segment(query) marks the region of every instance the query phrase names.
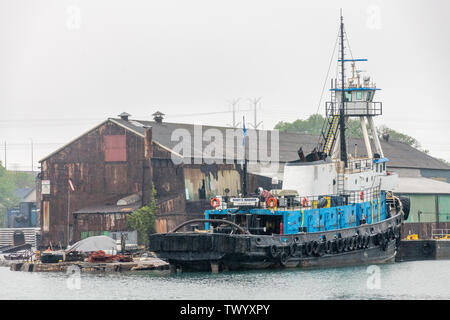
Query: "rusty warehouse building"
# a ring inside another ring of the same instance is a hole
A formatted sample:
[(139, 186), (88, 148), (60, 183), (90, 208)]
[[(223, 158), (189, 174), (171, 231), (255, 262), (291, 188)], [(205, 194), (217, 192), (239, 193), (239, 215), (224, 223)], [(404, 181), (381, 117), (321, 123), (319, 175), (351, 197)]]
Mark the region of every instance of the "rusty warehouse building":
[[(124, 113), (117, 119), (110, 118), (98, 125), (41, 160), (41, 172), (39, 176), (42, 186), (39, 190), (40, 223), (42, 232), (41, 242), (43, 246), (72, 243), (88, 236), (127, 230), (126, 216), (138, 208), (150, 202), (152, 182), (156, 190), (158, 211), (156, 217), (157, 232), (166, 232), (188, 218), (202, 217), (203, 210), (210, 207), (210, 196), (228, 189), (230, 195), (237, 195), (241, 190), (243, 178), (241, 166), (236, 160), (208, 164), (194, 160), (198, 153), (192, 149), (191, 164), (175, 164), (172, 159), (182, 157), (171, 149), (174, 143), (170, 141), (171, 133), (176, 129), (182, 127), (193, 130), (191, 125), (163, 123), (162, 113), (154, 113), (154, 121), (145, 121), (131, 120), (128, 114)], [(254, 189), (256, 185), (266, 184), (271, 179), (248, 174), (248, 187)]]
[[(125, 112), (118, 118), (109, 118), (90, 130), (41, 160), (41, 169), (37, 205), (40, 209), (39, 219), (42, 232), (42, 245), (72, 242), (88, 236), (126, 230), (126, 216), (149, 201), (152, 182), (156, 190), (158, 210), (156, 220), (158, 232), (165, 232), (187, 219), (202, 217), (204, 210), (210, 208), (209, 199), (216, 194), (224, 194), (227, 188), (230, 195), (237, 195), (241, 190), (243, 175), (238, 147), (241, 143), (238, 136), (233, 145), (219, 155), (222, 161), (210, 164), (204, 160), (196, 161), (208, 143), (202, 140), (198, 144), (192, 143), (190, 152), (191, 162), (178, 164), (172, 160), (182, 158), (177, 148), (178, 141), (172, 141), (175, 130), (183, 130), (193, 136), (197, 127), (191, 124), (164, 122), (162, 113), (156, 112), (153, 121), (134, 120)], [(390, 159), (388, 170), (399, 173), (400, 180), (409, 178), (412, 172), (422, 178), (439, 180), (443, 183), (450, 182), (450, 167), (438, 160), (401, 142), (382, 140), (381, 144), (385, 154)], [(284, 163), (298, 159), (297, 149), (301, 146), (306, 151), (312, 150), (317, 144), (317, 136), (297, 133), (279, 133), (278, 156), (278, 167), (267, 168), (258, 164), (250, 165), (247, 178), (249, 192), (260, 186), (268, 189), (281, 186)], [(202, 134), (209, 129), (217, 130), (225, 137), (225, 127), (201, 126)], [(355, 146), (364, 144), (360, 139), (349, 139), (348, 146)], [(259, 148), (259, 144), (246, 146), (247, 154)], [(408, 232), (421, 227), (412, 223)], [(73, 186), (73, 191), (68, 183), (69, 178)], [(414, 213), (409, 220), (414, 223)], [(274, 131), (265, 131), (270, 135)], [(359, 156), (364, 155), (361, 149)]]

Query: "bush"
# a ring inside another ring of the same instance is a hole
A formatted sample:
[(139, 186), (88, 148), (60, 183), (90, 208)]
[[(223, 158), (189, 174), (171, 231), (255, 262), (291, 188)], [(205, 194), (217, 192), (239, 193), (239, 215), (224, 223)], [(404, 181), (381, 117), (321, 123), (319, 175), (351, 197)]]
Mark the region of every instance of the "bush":
[(148, 246), (148, 236), (151, 234), (156, 232), (155, 215), (157, 211), (156, 198), (156, 190), (152, 184), (152, 193), (151, 200), (150, 204), (139, 209), (134, 212), (128, 216), (127, 221), (128, 227), (132, 229), (137, 231), (138, 235), (138, 244)]

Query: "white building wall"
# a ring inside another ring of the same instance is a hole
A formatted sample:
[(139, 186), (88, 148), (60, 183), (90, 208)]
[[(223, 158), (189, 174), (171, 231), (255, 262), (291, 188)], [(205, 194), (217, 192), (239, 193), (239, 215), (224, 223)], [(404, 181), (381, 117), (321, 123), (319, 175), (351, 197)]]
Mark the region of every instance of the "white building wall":
[(286, 165), (284, 168), (283, 189), (295, 190), (302, 196), (316, 196), (336, 193), (336, 187), (332, 184), (334, 179), (336, 182), (337, 172), (334, 163), (324, 163), (326, 164), (308, 165)]

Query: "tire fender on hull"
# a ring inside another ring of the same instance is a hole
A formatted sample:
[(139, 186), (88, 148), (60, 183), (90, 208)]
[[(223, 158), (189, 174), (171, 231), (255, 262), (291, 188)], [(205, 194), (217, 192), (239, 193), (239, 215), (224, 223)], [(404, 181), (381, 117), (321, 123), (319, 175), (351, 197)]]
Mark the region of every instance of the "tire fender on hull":
[(363, 246), (364, 248), (368, 248), (370, 243), (370, 237), (366, 235), (364, 236), (363, 237)]
[(289, 247), (289, 255), (292, 256), (296, 255), (297, 251), (298, 251), (298, 247), (296, 243), (291, 243)]
[(307, 242), (305, 245), (305, 254), (308, 256), (312, 256), (313, 252), (313, 242), (311, 241), (312, 242)]
[(323, 254), (324, 248), (324, 244), (323, 242), (313, 241), (313, 254), (316, 256), (322, 256)]
[(328, 240), (327, 242), (326, 240), (325, 247), (325, 252), (328, 254), (332, 253), (333, 249), (333, 244), (332, 242)]
[(343, 238), (338, 238), (337, 241), (337, 251), (338, 253), (342, 253), (344, 250), (345, 246), (345, 242)]
[(410, 210), (410, 199), (406, 197), (402, 196), (399, 197), (402, 207), (404, 215), (404, 220), (407, 220), (409, 216)]
[(289, 257), (287, 253), (283, 251), (284, 252), (281, 252), (279, 260), (280, 260), (280, 264), (283, 266), (286, 266)]
[(280, 253), (280, 251), (276, 245), (271, 245), (268, 250), (269, 252), (270, 257), (274, 259), (278, 257)]

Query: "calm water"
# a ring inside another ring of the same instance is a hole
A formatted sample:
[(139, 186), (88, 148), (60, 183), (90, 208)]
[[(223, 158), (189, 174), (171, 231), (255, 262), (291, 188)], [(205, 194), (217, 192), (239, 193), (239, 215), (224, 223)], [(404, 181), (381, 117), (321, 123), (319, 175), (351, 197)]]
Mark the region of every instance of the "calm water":
[[(203, 299), (352, 299), (450, 299), (450, 261), (421, 261), (417, 262), (396, 263), (379, 266), (379, 277), (368, 273), (367, 267), (338, 268), (314, 270), (288, 270), (231, 272), (215, 274), (205, 273), (157, 274), (150, 272), (111, 274), (80, 274), (80, 289), (69, 289), (68, 284), (69, 275), (62, 273), (36, 273), (14, 272), (4, 267), (0, 267), (0, 299)], [(379, 289), (369, 289), (367, 282), (371, 287), (379, 285)]]

